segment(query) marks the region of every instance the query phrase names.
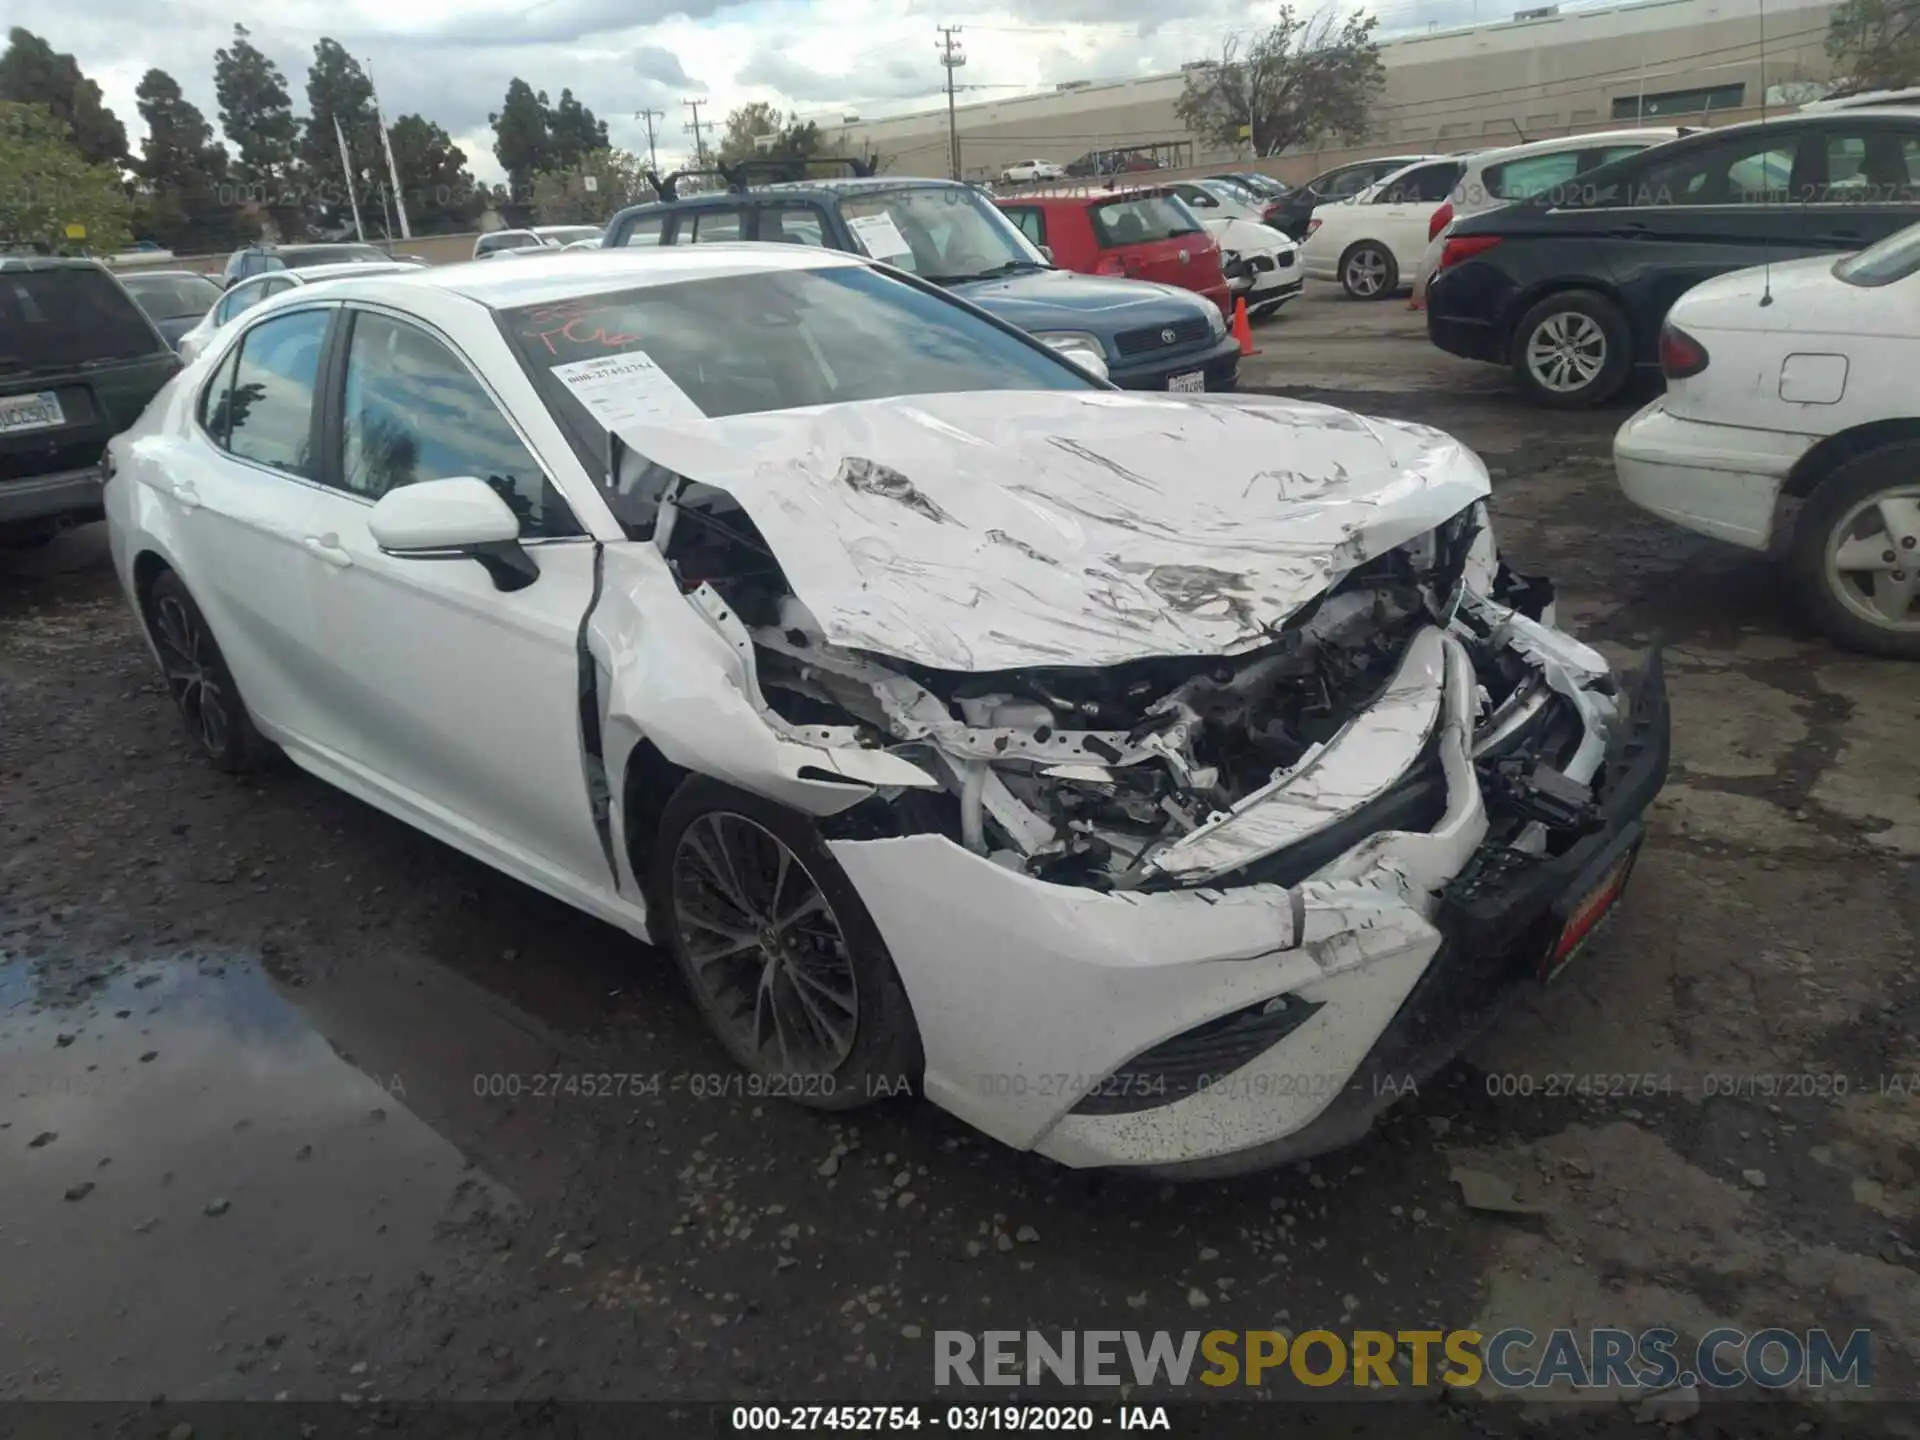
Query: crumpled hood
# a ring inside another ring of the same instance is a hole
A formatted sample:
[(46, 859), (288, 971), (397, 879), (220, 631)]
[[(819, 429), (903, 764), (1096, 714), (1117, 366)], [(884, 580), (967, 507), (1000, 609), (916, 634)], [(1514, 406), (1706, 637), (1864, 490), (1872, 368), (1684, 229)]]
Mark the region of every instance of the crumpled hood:
[(1232, 654), (1264, 643), (1276, 627), (1351, 568), (1429, 530), (1488, 494), (1485, 466), (1457, 440), (1431, 428), (1364, 417), (1323, 405), (1259, 397), (1001, 391), (900, 398), (630, 429), (621, 438), (664, 467), (731, 494), (750, 515), (829, 641), (953, 671), (987, 671), (1033, 665), (1105, 665), (1151, 656)]

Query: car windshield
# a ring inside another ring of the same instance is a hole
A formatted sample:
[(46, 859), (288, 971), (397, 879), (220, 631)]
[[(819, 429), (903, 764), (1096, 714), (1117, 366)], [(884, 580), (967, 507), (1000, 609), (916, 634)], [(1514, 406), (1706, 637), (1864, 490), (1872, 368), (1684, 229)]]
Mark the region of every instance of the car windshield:
[(1032, 269), (1050, 268), (1045, 258), (991, 202), (971, 186), (951, 185), (861, 191), (840, 197), (840, 210), (855, 238), (870, 257), (939, 283), (953, 283)]
[(209, 279), (198, 276), (136, 276), (122, 276), (122, 282), (139, 305), (153, 320), (162, 321), (192, 318), (202, 315), (217, 302), (223, 291)]
[(1160, 192), (1106, 200), (1093, 206), (1090, 213), (1096, 237), (1103, 248), (1171, 239), (1180, 236), (1201, 233), (1204, 228), (1196, 216), (1176, 197)]
[(1907, 278), (1920, 269), (1920, 225), (1915, 225), (1886, 238), (1868, 248), (1840, 260), (1833, 268), (1833, 275), (1847, 284), (1864, 287), (1882, 286)]
[(128, 294), (106, 271), (91, 267), (63, 267), (44, 270), (0, 267), (0, 373), (52, 371), (98, 362), (143, 357), (164, 351), (166, 346)]
[(1011, 390), (1081, 391), (1101, 387), (1073, 364), (939, 296), (862, 266), (838, 265), (828, 268), (778, 269), (597, 293), (561, 302), (502, 311), (500, 323), (526, 371), (594, 474), (604, 465), (606, 431), (617, 424), (752, 413), (925, 394)]

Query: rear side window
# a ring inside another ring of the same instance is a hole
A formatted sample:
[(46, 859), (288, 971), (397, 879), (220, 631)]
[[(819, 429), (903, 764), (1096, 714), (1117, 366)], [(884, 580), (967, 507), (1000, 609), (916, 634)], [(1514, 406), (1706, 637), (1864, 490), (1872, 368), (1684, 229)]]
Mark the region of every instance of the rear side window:
[(109, 273), (90, 266), (32, 270), (0, 270), (0, 365), (65, 366), (97, 361), (137, 358), (163, 352), (167, 349), (135, 302)]
[(1350, 197), (1374, 182), (1383, 172), (1373, 167), (1356, 167), (1345, 171), (1335, 172), (1313, 191), (1323, 199), (1332, 200)]
[(1679, 156), (1653, 163), (1619, 187), (1622, 195), (1611, 203), (1640, 207), (1714, 205), (1785, 202), (1793, 178), (1794, 140), (1778, 136), (1746, 135), (1695, 147)]
[(1464, 172), (1464, 164), (1453, 163), (1424, 166), (1409, 171), (1378, 192), (1372, 199), (1373, 204), (1436, 203), (1447, 200)]
[(1490, 198), (1505, 201), (1525, 200), (1572, 179), (1579, 169), (1580, 152), (1569, 151), (1561, 153), (1528, 157), (1488, 167), (1483, 174), (1486, 195)]
[(666, 217), (662, 212), (637, 218), (628, 226), (620, 245), (626, 247), (659, 247), (662, 241)]
[(1090, 209), (1090, 216), (1098, 243), (1105, 249), (1156, 241), (1202, 232), (1202, 225), (1181, 202), (1170, 196), (1146, 195), (1097, 203)]
[(243, 336), (230, 390), (208, 420), (209, 431), (226, 436), (226, 446), (235, 457), (308, 479), (317, 479), (317, 459), (313, 447), (313, 403), (324, 342), (333, 312), (328, 309), (312, 309), (266, 319)]
[(759, 215), (757, 237), (761, 242), (801, 244), (817, 248), (827, 248), (820, 212), (810, 206), (789, 206), (762, 210)]
[(688, 230), (691, 243), (721, 243), (742, 240), (740, 212), (736, 209), (703, 209), (683, 217), (683, 229)]

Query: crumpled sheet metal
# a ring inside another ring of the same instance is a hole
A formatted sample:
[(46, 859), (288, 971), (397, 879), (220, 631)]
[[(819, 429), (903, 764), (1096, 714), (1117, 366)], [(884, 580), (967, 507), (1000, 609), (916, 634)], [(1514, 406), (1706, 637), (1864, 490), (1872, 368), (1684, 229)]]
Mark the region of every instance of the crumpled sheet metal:
[(909, 397), (630, 429), (622, 440), (679, 475), (729, 492), (753, 519), (829, 641), (953, 671), (988, 671), (1034, 665), (1100, 666), (1148, 656), (1229, 655), (1262, 645), (1280, 624), (1352, 567), (1426, 532), (1489, 493), (1485, 468), (1472, 452), (1442, 432), (1302, 402), (1241, 396), (1151, 397), (1105, 392), (982, 392)]
[(1342, 819), (1395, 785), (1420, 755), (1441, 716), (1446, 668), (1445, 647), (1440, 629), (1428, 628), (1416, 636), (1393, 680), (1379, 697), (1317, 752), (1240, 803), (1230, 814), (1185, 836), (1152, 859), (1155, 869), (1184, 880), (1225, 872), (1296, 843)]

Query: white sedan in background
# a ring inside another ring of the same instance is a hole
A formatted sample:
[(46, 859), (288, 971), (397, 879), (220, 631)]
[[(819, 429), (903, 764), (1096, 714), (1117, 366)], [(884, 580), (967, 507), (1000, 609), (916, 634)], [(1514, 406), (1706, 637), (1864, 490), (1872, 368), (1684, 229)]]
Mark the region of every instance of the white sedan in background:
[(1186, 204), (1221, 248), (1224, 261), (1238, 261), (1245, 273), (1235, 288), (1236, 297), (1245, 297), (1251, 319), (1273, 314), (1304, 291), (1304, 270), (1300, 263), (1300, 246), (1284, 232), (1259, 220), (1260, 210), (1226, 181), (1171, 181), (1165, 188)]
[(1816, 623), (1840, 646), (1870, 653), (1920, 660), (1920, 389), (1920, 225), (1839, 260), (1814, 257), (1722, 275), (1690, 290), (1670, 309), (1660, 348), (1668, 391), (1624, 423), (1613, 448), (1619, 481), (1628, 499), (1674, 523), (1748, 549), (1784, 553), (1803, 603)]
[(1065, 168), (1054, 162), (1037, 158), (1013, 162), (1002, 170), (1000, 178), (1003, 183), (1018, 184), (1042, 181), (1056, 181), (1066, 178)]
[(1351, 299), (1384, 300), (1412, 282), (1429, 241), (1430, 222), (1436, 211), (1447, 202), (1466, 167), (1463, 158), (1445, 157), (1417, 162), (1387, 176), (1351, 198), (1317, 205), (1309, 221), (1301, 255), (1309, 278), (1339, 282)]
[(1504, 999), (1570, 959), (1621, 892), (1668, 755), (1657, 664), (1622, 686), (1599, 654), (1551, 627), (1549, 588), (1497, 564), (1480, 459), (1438, 430), (1263, 396), (1122, 394), (1023, 333), (859, 257), (807, 247), (709, 245), (630, 256), (557, 255), (344, 279), (279, 295), (243, 315), (109, 447), (105, 501), (115, 568), (197, 746), (218, 769), (245, 770), (267, 749), (516, 878), (670, 950), (705, 1021), (760, 1094), (845, 1109), (913, 1087), (992, 1137), (1075, 1166), (1137, 1166), (1190, 1176), (1252, 1169), (1355, 1139), (1409, 1080), (1428, 1076)]
[(183, 362), (191, 362), (207, 347), (217, 332), (234, 319), (276, 294), (349, 276), (410, 272), (422, 268), (423, 261), (355, 261), (272, 271), (235, 284), (177, 341), (176, 348)]

